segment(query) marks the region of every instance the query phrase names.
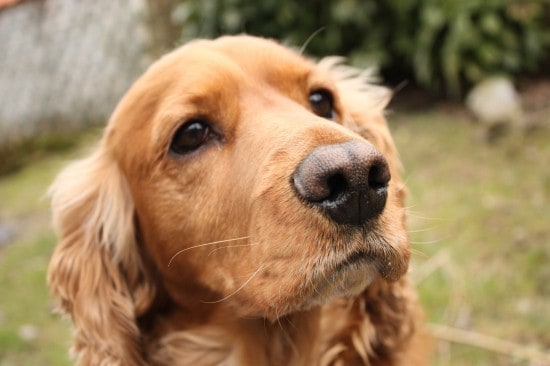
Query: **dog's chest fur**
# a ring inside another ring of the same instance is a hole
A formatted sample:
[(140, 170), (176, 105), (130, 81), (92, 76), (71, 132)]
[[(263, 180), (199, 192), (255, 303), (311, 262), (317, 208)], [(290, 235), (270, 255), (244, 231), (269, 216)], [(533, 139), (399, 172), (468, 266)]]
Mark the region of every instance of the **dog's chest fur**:
[(152, 363), (156, 365), (186, 366), (191, 365), (212, 366), (216, 365), (233, 366), (278, 366), (329, 365), (338, 364), (338, 360), (352, 364), (371, 365), (369, 358), (373, 351), (371, 345), (376, 336), (376, 328), (369, 322), (370, 326), (354, 328), (355, 323), (350, 315), (355, 313), (357, 304), (341, 299), (321, 308), (280, 319), (273, 324), (266, 320), (222, 321), (218, 325), (211, 324), (194, 329), (167, 333), (158, 340), (151, 340), (148, 345)]

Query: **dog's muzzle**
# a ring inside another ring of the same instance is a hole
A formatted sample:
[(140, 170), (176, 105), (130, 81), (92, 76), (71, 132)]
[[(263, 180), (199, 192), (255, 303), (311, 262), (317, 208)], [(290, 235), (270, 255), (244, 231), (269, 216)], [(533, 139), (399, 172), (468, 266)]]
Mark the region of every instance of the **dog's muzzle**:
[(359, 226), (380, 215), (383, 211), (386, 203), (388, 186), (391, 176), (387, 161), (380, 152), (368, 142), (354, 140), (345, 143), (319, 146), (312, 151), (299, 165), (292, 177), (292, 183), (299, 198), (307, 204), (317, 207), (327, 214), (335, 223)]

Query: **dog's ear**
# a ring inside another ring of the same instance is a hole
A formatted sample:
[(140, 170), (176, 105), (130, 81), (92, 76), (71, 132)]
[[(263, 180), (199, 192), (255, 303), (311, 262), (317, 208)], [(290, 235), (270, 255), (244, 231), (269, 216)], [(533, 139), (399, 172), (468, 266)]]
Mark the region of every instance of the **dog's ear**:
[(49, 266), (48, 281), (51, 290), (60, 300), (61, 309), (71, 315), (76, 329), (74, 349), (82, 364), (127, 364), (138, 365), (145, 364), (140, 343), (140, 331), (135, 319), (150, 306), (155, 290), (147, 276), (139, 253), (134, 225), (134, 204), (124, 177), (107, 150), (102, 146), (89, 158), (74, 163), (61, 172), (50, 189), (54, 224), (59, 237), (59, 242), (54, 252)]

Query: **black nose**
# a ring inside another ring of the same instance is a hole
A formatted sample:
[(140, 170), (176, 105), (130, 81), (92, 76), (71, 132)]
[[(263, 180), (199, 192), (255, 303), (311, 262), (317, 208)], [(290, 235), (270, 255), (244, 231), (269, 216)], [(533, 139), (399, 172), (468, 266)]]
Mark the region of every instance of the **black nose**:
[(328, 214), (331, 219), (340, 224), (362, 225), (368, 220), (376, 217), (382, 213), (387, 199), (387, 188), (391, 177), (388, 165), (383, 155), (369, 143), (361, 141), (351, 141), (342, 144), (326, 145), (315, 148), (300, 164), (293, 175), (292, 182), (299, 197), (308, 203), (318, 207)]

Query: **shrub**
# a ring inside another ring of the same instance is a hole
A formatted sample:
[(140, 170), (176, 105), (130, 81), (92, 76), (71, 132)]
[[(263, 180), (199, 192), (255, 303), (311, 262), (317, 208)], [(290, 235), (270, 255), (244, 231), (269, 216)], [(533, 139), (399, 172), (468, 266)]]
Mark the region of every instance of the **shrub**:
[(422, 85), (436, 91), (443, 91), (452, 96), (459, 96), (464, 87), (493, 74), (516, 74), (522, 72), (535, 71), (540, 60), (544, 57), (545, 45), (548, 45), (548, 30), (543, 27), (543, 6), (542, 2), (525, 0), (521, 1), (499, 0), (473, 1), (474, 0), (456, 1), (449, 0), (437, 2), (424, 0), (417, 16), (419, 27), (413, 39), (414, 45), (411, 55), (412, 69), (416, 80)]
[(378, 65), (385, 77), (391, 81), (411, 79), (432, 92), (458, 97), (466, 87), (494, 73), (511, 74), (535, 71), (543, 58), (548, 56), (546, 47), (550, 44), (550, 33), (544, 18), (550, 6), (542, 0), (345, 0), (331, 2), (316, 0), (301, 2), (286, 0), (189, 0), (181, 3), (174, 12), (174, 17), (184, 25), (182, 36), (183, 40), (199, 37), (209, 38), (223, 34), (247, 33), (281, 39), (294, 46), (302, 46), (318, 30), (307, 46), (307, 53), (315, 55), (340, 54), (346, 55), (358, 66)]

